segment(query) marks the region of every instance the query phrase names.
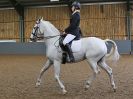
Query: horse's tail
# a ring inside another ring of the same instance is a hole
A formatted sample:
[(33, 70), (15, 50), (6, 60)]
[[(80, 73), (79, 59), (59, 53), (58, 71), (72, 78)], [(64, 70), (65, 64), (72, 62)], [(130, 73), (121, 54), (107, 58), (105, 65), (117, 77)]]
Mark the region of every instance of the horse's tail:
[(107, 54), (106, 55), (107, 58), (114, 61), (118, 61), (120, 56), (118, 50), (116, 43), (112, 40), (108, 39), (104, 40), (106, 44), (107, 42), (108, 44), (108, 42), (112, 44), (113, 45), (110, 52)]

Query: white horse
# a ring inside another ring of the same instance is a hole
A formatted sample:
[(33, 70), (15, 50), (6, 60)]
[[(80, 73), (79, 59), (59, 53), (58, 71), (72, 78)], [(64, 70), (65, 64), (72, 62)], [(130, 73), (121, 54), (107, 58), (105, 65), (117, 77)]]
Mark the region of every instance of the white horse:
[[(93, 71), (93, 75), (89, 78), (88, 79), (86, 82), (85, 88), (88, 89), (90, 86), (92, 82), (96, 77), (96, 76), (100, 70), (99, 71), (99, 67), (101, 67), (108, 73), (113, 90), (116, 91), (116, 87), (115, 84), (111, 67), (110, 67), (106, 64), (105, 59), (108, 57), (112, 58), (112, 59), (117, 61), (119, 58), (119, 54), (118, 52), (116, 43), (112, 40), (107, 39), (105, 40), (100, 39), (95, 37), (88, 37), (86, 38), (81, 38), (81, 50), (78, 52), (74, 53), (75, 61), (77, 62), (86, 59), (89, 64), (91, 67)], [(60, 79), (60, 66), (62, 62), (62, 52), (59, 52), (59, 49), (55, 46), (55, 42), (59, 45), (58, 39), (59, 39), (60, 32), (49, 22), (42, 19), (38, 19), (38, 20), (35, 25), (32, 31), (32, 33), (30, 37), (31, 41), (37, 41), (37, 37), (38, 39), (39, 35), (43, 35), (46, 39), (45, 44), (46, 42), (46, 55), (48, 59), (47, 59), (46, 63), (41, 70), (38, 79), (37, 77), (37, 81), (36, 86), (39, 86), (41, 84), (41, 80), (42, 76), (46, 70), (48, 70), (51, 65), (55, 66), (54, 67), (55, 74), (55, 78), (57, 81), (59, 85), (62, 90), (63, 94), (64, 94), (67, 92), (64, 85)], [(110, 53), (107, 54), (107, 47), (105, 43), (106, 43), (108, 42), (112, 43), (112, 48), (110, 52)]]

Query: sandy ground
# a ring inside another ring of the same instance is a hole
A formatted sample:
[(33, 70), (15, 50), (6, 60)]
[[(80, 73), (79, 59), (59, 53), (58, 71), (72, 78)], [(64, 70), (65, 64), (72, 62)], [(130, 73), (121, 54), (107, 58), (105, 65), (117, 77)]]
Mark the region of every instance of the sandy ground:
[(74, 64), (70, 64), (62, 65), (61, 68), (61, 78), (63, 81), (65, 85), (68, 92), (66, 95), (62, 95), (59, 87), (57, 83), (54, 78), (54, 71), (52, 66), (44, 75), (42, 80), (42, 84), (39, 88), (35, 88), (36, 79), (43, 64), (45, 63), (46, 59), (44, 56), (28, 56), (20, 55), (22, 56), (12, 55), (1, 55), (0, 58), (0, 99), (133, 99), (133, 55), (122, 55), (119, 61), (115, 64), (109, 63), (112, 67), (115, 80), (117, 87), (118, 87), (116, 92), (114, 93), (111, 87), (108, 76), (101, 68), (101, 73), (97, 76), (96, 80), (92, 83), (91, 87), (86, 91), (84, 89), (85, 82), (87, 79), (92, 73), (91, 69), (87, 63), (86, 61)]

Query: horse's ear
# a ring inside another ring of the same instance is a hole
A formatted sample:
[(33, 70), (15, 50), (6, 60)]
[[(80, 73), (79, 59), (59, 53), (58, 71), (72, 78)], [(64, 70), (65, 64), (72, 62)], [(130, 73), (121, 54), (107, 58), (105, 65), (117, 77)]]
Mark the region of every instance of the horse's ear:
[(39, 22), (43, 19), (39, 16), (37, 19), (37, 23), (41, 23)]
[(40, 19), (43, 20), (43, 17)]
[(37, 21), (40, 21), (41, 19), (40, 15), (37, 19)]

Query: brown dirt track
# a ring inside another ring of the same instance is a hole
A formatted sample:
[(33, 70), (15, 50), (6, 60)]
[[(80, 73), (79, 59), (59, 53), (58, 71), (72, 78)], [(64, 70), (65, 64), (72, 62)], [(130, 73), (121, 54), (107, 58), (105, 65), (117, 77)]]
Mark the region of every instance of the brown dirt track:
[(110, 61), (111, 66), (113, 70), (115, 80), (117, 87), (118, 87), (116, 92), (114, 93), (110, 85), (109, 79), (106, 73), (105, 73), (102, 69), (100, 74), (98, 75), (97, 76), (96, 80), (93, 82), (91, 87), (86, 91), (84, 90), (85, 80), (86, 82), (88, 76), (92, 74), (92, 72), (90, 68), (86, 62), (84, 61), (79, 63), (62, 65), (61, 68), (61, 78), (63, 81), (65, 85), (68, 92), (66, 95), (62, 95), (57, 83), (54, 78), (54, 76), (53, 67), (48, 70), (44, 75), (42, 84), (39, 88), (35, 88), (35, 85), (36, 79), (43, 64), (46, 60), (46, 58), (42, 56), (28, 56), (20, 55), (22, 56), (12, 55), (1, 55), (0, 58), (0, 99), (133, 99), (133, 55), (122, 55), (119, 61), (114, 66)]

